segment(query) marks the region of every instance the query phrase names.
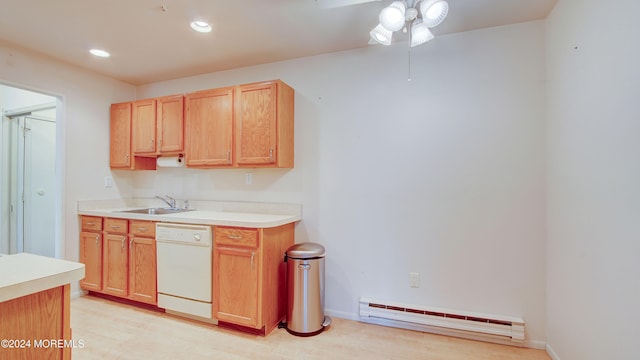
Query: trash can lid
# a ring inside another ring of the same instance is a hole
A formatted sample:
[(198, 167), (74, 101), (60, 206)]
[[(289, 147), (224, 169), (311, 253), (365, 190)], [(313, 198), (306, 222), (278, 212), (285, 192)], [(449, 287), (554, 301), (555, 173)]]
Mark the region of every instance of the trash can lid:
[(286, 252), (286, 256), (290, 258), (297, 259), (306, 259), (321, 258), (325, 256), (325, 249), (322, 245), (315, 243), (309, 242), (303, 243), (295, 244), (288, 248)]

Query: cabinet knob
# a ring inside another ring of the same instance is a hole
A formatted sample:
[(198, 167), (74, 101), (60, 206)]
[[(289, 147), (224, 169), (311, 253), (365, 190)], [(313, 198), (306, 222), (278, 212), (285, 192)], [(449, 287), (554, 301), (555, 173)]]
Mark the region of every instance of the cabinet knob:
[(273, 149), (270, 149), (269, 151), (269, 155), (270, 161), (271, 161), (275, 160), (273, 158)]
[(95, 238), (96, 247), (100, 246), (99, 245), (99, 241), (100, 235), (96, 235)]

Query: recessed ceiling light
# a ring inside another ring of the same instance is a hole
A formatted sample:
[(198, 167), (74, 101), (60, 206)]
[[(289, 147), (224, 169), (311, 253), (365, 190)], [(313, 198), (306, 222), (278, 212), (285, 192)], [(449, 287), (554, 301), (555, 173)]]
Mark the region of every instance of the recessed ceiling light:
[(212, 31), (212, 29), (211, 25), (206, 22), (197, 20), (199, 21), (191, 21), (190, 25), (192, 29), (198, 32), (207, 33)]
[(90, 53), (96, 56), (105, 58), (110, 57), (110, 54), (106, 51), (98, 49), (92, 49), (88, 51), (90, 52)]

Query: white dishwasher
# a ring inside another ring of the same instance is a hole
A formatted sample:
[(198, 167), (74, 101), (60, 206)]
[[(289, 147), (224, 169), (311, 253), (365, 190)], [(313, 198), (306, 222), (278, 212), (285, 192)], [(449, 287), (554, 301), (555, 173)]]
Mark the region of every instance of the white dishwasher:
[(212, 321), (212, 234), (211, 226), (167, 223), (156, 223), (157, 265), (158, 306), (169, 312), (175, 312), (179, 315), (188, 315), (205, 320)]

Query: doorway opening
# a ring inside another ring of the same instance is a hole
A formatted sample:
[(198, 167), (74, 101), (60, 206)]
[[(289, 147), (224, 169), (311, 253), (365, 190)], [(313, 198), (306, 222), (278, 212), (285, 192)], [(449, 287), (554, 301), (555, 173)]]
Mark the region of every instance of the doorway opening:
[(2, 111), (2, 122), (0, 143), (1, 189), (0, 198), (1, 208), (0, 253), (11, 254), (25, 252), (56, 258), (60, 251), (57, 220), (59, 192), (56, 174), (57, 152), (56, 140), (57, 128), (56, 117), (58, 101), (55, 97), (0, 84), (0, 107)]

